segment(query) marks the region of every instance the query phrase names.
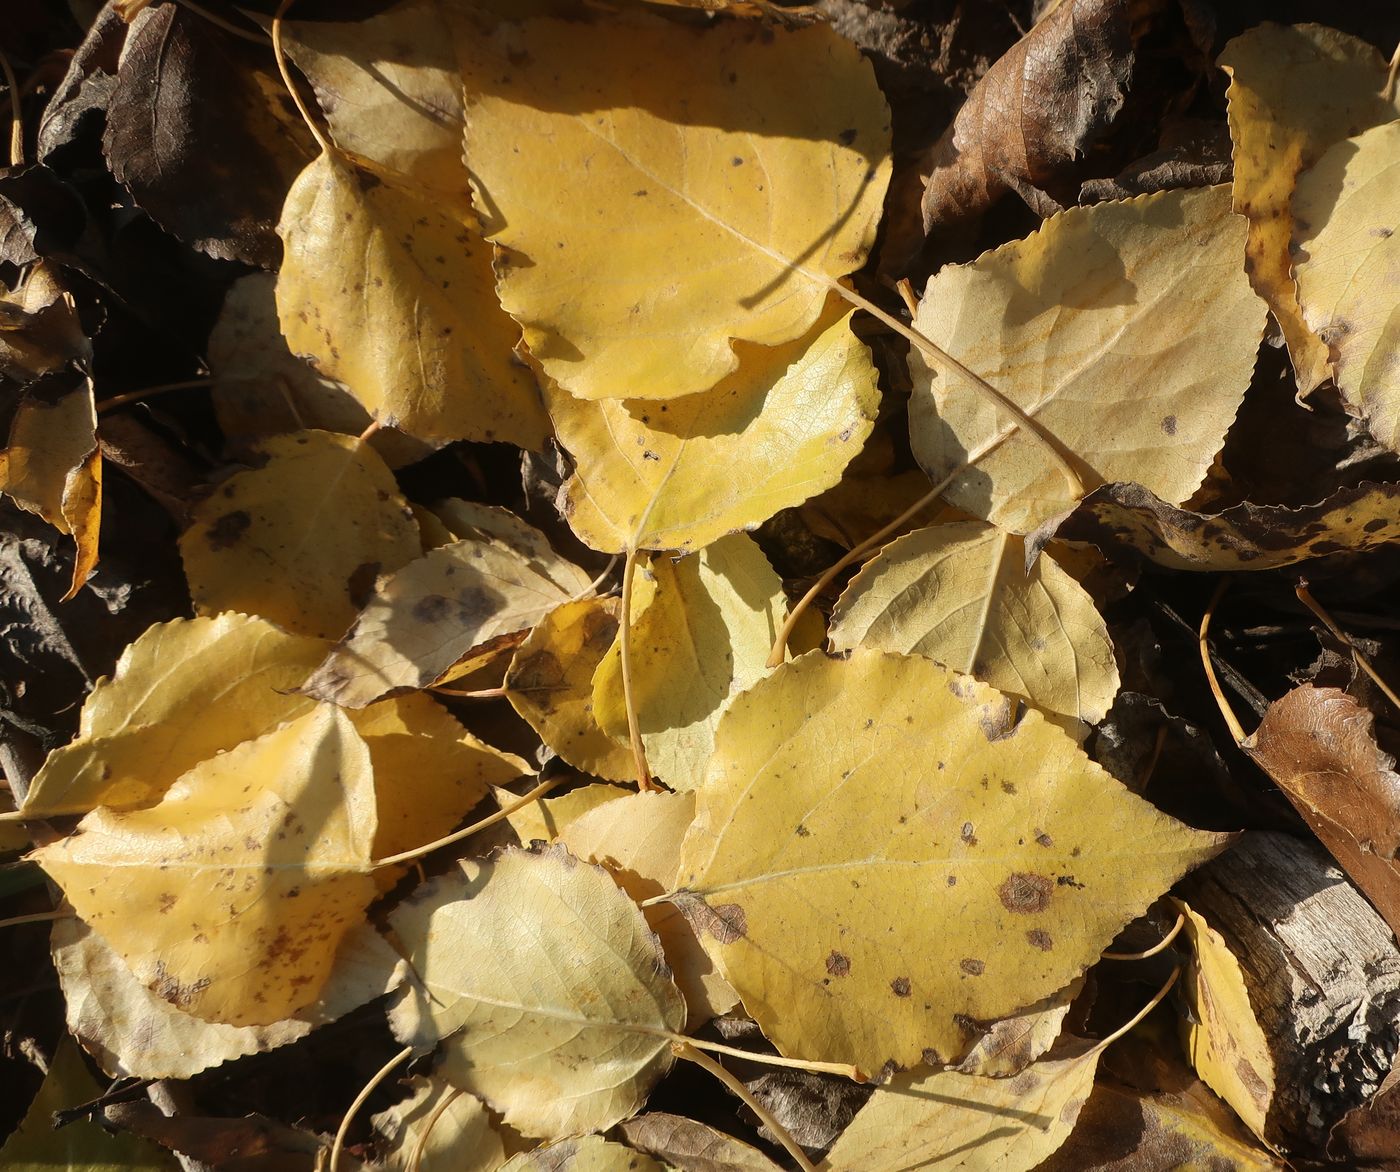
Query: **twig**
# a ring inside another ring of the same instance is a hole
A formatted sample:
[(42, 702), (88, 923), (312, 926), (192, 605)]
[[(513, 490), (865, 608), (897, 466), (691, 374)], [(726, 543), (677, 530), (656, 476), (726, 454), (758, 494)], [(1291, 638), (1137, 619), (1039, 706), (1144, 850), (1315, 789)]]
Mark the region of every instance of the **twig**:
[(465, 1093), (461, 1089), (453, 1088), (452, 1092), (443, 1099), (426, 1122), (415, 1144), (410, 1163), (410, 1172), (420, 1172), (421, 1164), (428, 1140), (439, 1119), (452, 1104)]
[(1203, 615), (1198, 632), (1199, 650), (1208, 685), (1231, 735), (1237, 745), (1244, 742), (1246, 735), (1237, 717), (1222, 691), (1212, 662), (1208, 642), (1209, 626), (1215, 610), (1230, 585), (1229, 577), (1222, 577)]
[(56, 921), (75, 918), (75, 914), (72, 910), (64, 909), (57, 909), (46, 912), (35, 913), (0, 919), (0, 928), (35, 923)]
[(310, 114), (297, 87), (294, 83), (287, 66), (281, 38), (282, 18), (294, 0), (281, 0), (272, 22), (272, 42), (275, 60), (284, 83), (298, 111), (315, 139), (323, 151), (328, 154), (334, 154), (336, 149)]
[(412, 1055), (414, 1049), (407, 1045), (374, 1074), (361, 1090), (345, 1113), (335, 1136), (330, 1152), (328, 1164), (329, 1172), (337, 1172), (341, 1153), (348, 1130), (356, 1114), (375, 1089), (400, 1065)]
[(1330, 615), (1312, 596), (1305, 581), (1300, 581), (1295, 590), (1297, 597), (1327, 628), (1330, 632), (1350, 649), (1358, 665), (1376, 684), (1393, 705), (1400, 709), (1400, 698), (1377, 672), (1365, 655), (1351, 638), (1338, 626)]

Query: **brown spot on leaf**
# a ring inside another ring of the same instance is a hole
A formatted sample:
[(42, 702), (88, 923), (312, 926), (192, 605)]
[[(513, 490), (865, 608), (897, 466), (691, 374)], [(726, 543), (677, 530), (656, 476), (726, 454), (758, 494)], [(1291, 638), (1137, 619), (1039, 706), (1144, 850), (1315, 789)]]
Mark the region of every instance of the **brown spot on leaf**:
[(895, 977), (891, 982), (890, 986), (895, 996), (902, 998), (910, 996), (911, 992), (911, 983), (908, 977)]
[(982, 960), (975, 958), (965, 958), (960, 961), (959, 966), (962, 972), (968, 975), (975, 976), (979, 976), (983, 974), (985, 970), (985, 964)]
[(1040, 929), (1034, 929), (1026, 932), (1026, 938), (1031, 945), (1042, 951), (1053, 951), (1054, 944), (1053, 939), (1048, 932)]
[(850, 973), (851, 967), (850, 959), (837, 951), (833, 950), (825, 961), (826, 970), (831, 976), (840, 977), (846, 976)]
[(415, 621), (425, 624), (436, 624), (442, 622), (452, 610), (451, 600), (441, 594), (431, 594), (423, 597), (412, 608), (412, 616)]
[(251, 518), (247, 510), (237, 510), (221, 517), (211, 525), (206, 535), (206, 540), (211, 549), (222, 550), (232, 547), (240, 540), (251, 524)]
[(1176, 434), (1178, 422), (1177, 417), (1173, 414), (1167, 414), (1161, 421), (1161, 430), (1168, 436), (1173, 436)]
[(979, 843), (974, 831), (974, 824), (969, 821), (963, 823), (960, 832), (960, 837), (963, 842), (970, 846), (975, 846)]
[(1002, 904), (1008, 911), (1018, 914), (1032, 914), (1043, 912), (1049, 905), (1053, 889), (1052, 881), (1043, 875), (1014, 872), (998, 887), (998, 895)]

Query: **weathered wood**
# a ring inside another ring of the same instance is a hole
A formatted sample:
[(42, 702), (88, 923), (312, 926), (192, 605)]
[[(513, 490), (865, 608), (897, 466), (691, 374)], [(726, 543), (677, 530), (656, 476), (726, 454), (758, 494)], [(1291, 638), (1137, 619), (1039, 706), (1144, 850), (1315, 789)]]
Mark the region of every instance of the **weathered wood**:
[(1180, 888), (1186, 901), (1220, 933), (1240, 964), (1256, 1017), (1272, 1045), (1276, 1088), (1266, 1116), (1266, 1138), (1287, 1152), (1320, 1152), (1334, 1123), (1377, 1090), (1396, 1056), (1400, 1015), (1400, 952), (1390, 929), (1319, 845), (1277, 833), (1246, 834), (1235, 847), (1184, 881)]

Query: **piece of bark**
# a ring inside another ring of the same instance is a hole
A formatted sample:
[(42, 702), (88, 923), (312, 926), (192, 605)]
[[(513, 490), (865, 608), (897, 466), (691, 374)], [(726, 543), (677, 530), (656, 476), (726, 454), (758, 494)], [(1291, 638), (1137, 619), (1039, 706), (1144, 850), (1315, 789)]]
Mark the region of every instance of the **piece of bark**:
[(1400, 952), (1388, 927), (1317, 845), (1281, 834), (1256, 832), (1244, 835), (1234, 848), (1186, 878), (1179, 887), (1185, 899), (1222, 937), (1239, 964), (1254, 1013), (1271, 1047), (1276, 1087), (1265, 1111), (1265, 1138), (1281, 1149), (1298, 1154), (1320, 1153), (1331, 1129), (1350, 1109), (1371, 1097), (1390, 1068), (1397, 1048), (1395, 1022), (1400, 1011)]

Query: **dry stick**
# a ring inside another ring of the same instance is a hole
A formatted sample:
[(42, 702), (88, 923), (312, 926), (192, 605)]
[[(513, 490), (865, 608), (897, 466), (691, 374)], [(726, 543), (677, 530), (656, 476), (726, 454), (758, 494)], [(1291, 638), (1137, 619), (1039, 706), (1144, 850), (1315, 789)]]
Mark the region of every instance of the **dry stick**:
[(1231, 735), (1237, 744), (1242, 744), (1246, 738), (1243, 728), (1221, 689), (1210, 655), (1207, 639), (1209, 626), (1215, 610), (1229, 586), (1230, 578), (1222, 578), (1203, 615), (1199, 629), (1199, 650), (1208, 685)]
[(294, 83), (287, 66), (281, 39), (282, 19), (293, 0), (281, 0), (272, 22), (272, 42), (274, 55), (280, 75), (298, 111), (318, 144), (325, 153), (330, 154), (336, 153), (336, 149), (311, 116), (298, 89)]
[(745, 1103), (758, 1118), (773, 1134), (804, 1172), (817, 1172), (815, 1167), (793, 1137), (763, 1105), (756, 1099), (744, 1084), (720, 1064), (685, 1042), (672, 1042), (672, 1051), (676, 1056), (694, 1063), (710, 1073)]
[(838, 1075), (862, 1084), (869, 1079), (858, 1067), (850, 1064), (789, 1058), (782, 1056), (750, 1051), (700, 1039), (668, 1033), (673, 1042), (685, 1043), (704, 1050), (771, 1066)]
[(209, 376), (157, 385), (119, 394), (96, 404), (97, 414), (102, 414), (154, 396), (171, 392), (212, 385), (215, 380)]
[(1174, 940), (1183, 928), (1185, 921), (1185, 914), (1179, 913), (1175, 923), (1168, 933), (1156, 944), (1150, 948), (1139, 952), (1125, 953), (1106, 951), (1101, 954), (1101, 959), (1121, 961), (1131, 961), (1147, 959), (1164, 951)]
[(23, 128), (19, 89), (16, 76), (7, 56), (0, 49), (0, 71), (3, 75), (8, 92), (11, 111), (11, 129), (9, 150), (10, 164), (16, 167), (23, 165)]
[(372, 870), (414, 861), (436, 850), (462, 840), (499, 822), (518, 810), (536, 801), (546, 793), (564, 782), (567, 778), (563, 775), (542, 782), (524, 796), (502, 808), (495, 813), (465, 828), (422, 846), (369, 863), (368, 868)]
[(357, 438), (357, 443), (362, 444), (366, 442), (374, 435), (382, 429), (382, 425), (378, 419), (373, 419)]
[(1336, 637), (1349, 647), (1362, 670), (1373, 680), (1383, 693), (1396, 707), (1400, 709), (1400, 698), (1376, 671), (1365, 655), (1351, 638), (1335, 622), (1330, 615), (1312, 596), (1305, 581), (1300, 581), (1295, 591), (1298, 598), (1327, 628)]
[(413, 1054), (412, 1046), (407, 1046), (392, 1058), (371, 1077), (353, 1101), (342, 1119), (331, 1148), (328, 1164), (329, 1172), (337, 1172), (341, 1153), (346, 1135), (357, 1112), (372, 1093), (395, 1069)]
[(632, 684), (630, 646), (631, 605), (637, 550), (629, 545), (624, 563), (620, 610), (619, 644), (622, 687), (630, 741), (640, 788), (645, 791), (657, 789), (649, 771), (645, 748), (640, 732), (639, 721)]
[(49, 922), (74, 918), (76, 913), (68, 909), (57, 909), (52, 911), (22, 915), (0, 920), (0, 928), (15, 926), (32, 923)]
[(421, 1163), (428, 1140), (439, 1119), (454, 1102), (465, 1093), (461, 1089), (453, 1088), (452, 1092), (435, 1108), (425, 1125), (415, 1144), (410, 1163), (410, 1172), (420, 1172)]

